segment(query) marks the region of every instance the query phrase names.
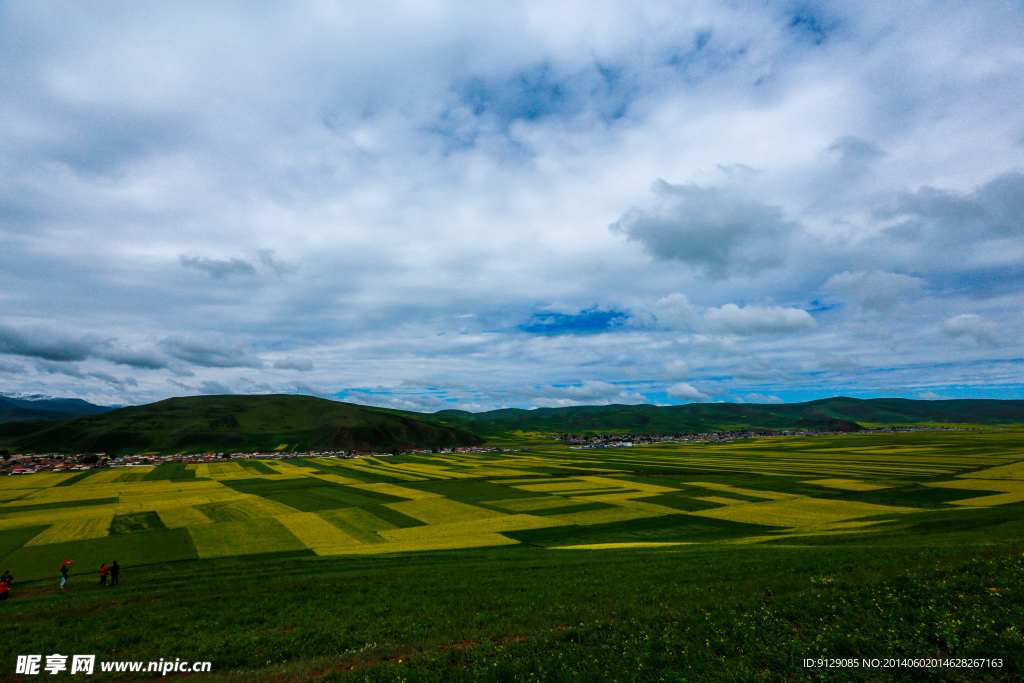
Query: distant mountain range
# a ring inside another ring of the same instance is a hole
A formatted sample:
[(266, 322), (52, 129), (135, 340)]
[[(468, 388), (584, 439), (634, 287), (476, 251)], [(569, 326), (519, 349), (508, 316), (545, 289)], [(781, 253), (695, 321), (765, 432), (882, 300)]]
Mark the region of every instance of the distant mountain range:
[(15, 421), (62, 420), (82, 416), (103, 413), (117, 408), (120, 406), (99, 406), (80, 399), (68, 398), (55, 398), (43, 395), (22, 395), (0, 394), (0, 423)]
[(727, 430), (805, 429), (823, 431), (837, 429), (845, 431), (862, 426), (877, 426), (931, 424), (940, 425), (965, 424), (979, 425), (1024, 424), (1024, 401), (1010, 400), (964, 399), (960, 400), (862, 399), (838, 397), (799, 403), (776, 404), (697, 403), (673, 406), (632, 405), (585, 406), (560, 408), (506, 409), (477, 413), (455, 410), (445, 410), (437, 413), (470, 430), (488, 434), (511, 430), (575, 433), (629, 432), (636, 433), (697, 433)]
[(1024, 400), (962, 400), (928, 401), (890, 398), (865, 400), (841, 397), (791, 404), (691, 404), (675, 406), (619, 405), (532, 409), (506, 409), (477, 413), (456, 410), (422, 413), (376, 408), (306, 396), (284, 395), (176, 397), (148, 405), (111, 409), (74, 399), (0, 398), (0, 410), (16, 419), (0, 425), (0, 449), (15, 452), (146, 452), (339, 449), (381, 450), (478, 445), (489, 437), (508, 437), (519, 431), (551, 433), (694, 433), (741, 430), (788, 430), (855, 431), (866, 426), (915, 425), (1024, 425)]

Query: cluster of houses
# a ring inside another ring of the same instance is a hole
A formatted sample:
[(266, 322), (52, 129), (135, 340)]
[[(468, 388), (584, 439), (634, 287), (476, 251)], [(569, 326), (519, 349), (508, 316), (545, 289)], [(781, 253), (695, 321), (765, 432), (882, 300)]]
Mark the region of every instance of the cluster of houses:
[(600, 434), (582, 434), (560, 433), (546, 436), (570, 444), (571, 449), (598, 448), (619, 448), (662, 443), (727, 443), (739, 439), (777, 437), (810, 437), (854, 433), (864, 434), (963, 429), (954, 427), (938, 426), (889, 426), (877, 428), (863, 428), (860, 432), (838, 431), (794, 430), (752, 430), (722, 431), (694, 434), (679, 433), (665, 434), (610, 433)]
[[(165, 463), (203, 463), (220, 462), (231, 459), (272, 459), (283, 460), (302, 457), (337, 458), (383, 457), (396, 454), (396, 452), (369, 452), (316, 450), (301, 452), (286, 452), (278, 451), (190, 454), (109, 456), (105, 453), (88, 453), (69, 455), (55, 453), (6, 455), (0, 461), (0, 475), (30, 474), (38, 472), (55, 472), (82, 471), (100, 467), (111, 468), (159, 465)], [(402, 453), (430, 454), (443, 453), (484, 453), (507, 452), (513, 450), (496, 447), (477, 446), (434, 449), (407, 450)]]

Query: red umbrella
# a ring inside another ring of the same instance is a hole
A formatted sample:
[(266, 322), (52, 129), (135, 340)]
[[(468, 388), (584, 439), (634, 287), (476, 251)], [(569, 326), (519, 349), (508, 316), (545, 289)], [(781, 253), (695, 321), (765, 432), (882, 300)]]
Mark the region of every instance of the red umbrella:
[(61, 566), (65, 566), (66, 565), (74, 562), (74, 560), (70, 560), (62, 563)]

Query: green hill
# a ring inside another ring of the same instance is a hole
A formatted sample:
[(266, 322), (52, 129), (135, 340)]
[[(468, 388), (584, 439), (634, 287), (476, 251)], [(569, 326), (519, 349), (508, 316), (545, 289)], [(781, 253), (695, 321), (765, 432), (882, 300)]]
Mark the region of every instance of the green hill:
[(727, 430), (781, 430), (856, 431), (863, 425), (973, 424), (978, 425), (1024, 424), (1024, 401), (972, 400), (926, 401), (887, 398), (865, 400), (842, 397), (790, 404), (754, 404), (710, 403), (669, 406), (637, 405), (582, 406), (562, 408), (504, 409), (480, 413), (450, 410), (427, 414), (368, 407), (307, 396), (283, 395), (183, 397), (61, 421), (19, 421), (0, 424), (0, 449), (15, 452), (94, 452), (267, 451), (282, 448), (300, 451), (314, 449), (353, 450), (380, 450), (477, 445), (486, 437), (501, 437), (517, 430), (551, 433), (696, 433)]
[(0, 425), (0, 448), (16, 452), (96, 452), (119, 453), (129, 452), (232, 451), (274, 450), (285, 444), (287, 450), (331, 449), (379, 450), (476, 445), (483, 441), (477, 436), (458, 428), (418, 419), (412, 415), (307, 396), (283, 395), (229, 395), (173, 398), (147, 405), (122, 408), (101, 414), (52, 422), (10, 422)]
[(852, 430), (860, 425), (976, 424), (981, 425), (1024, 424), (1024, 401), (1006, 400), (959, 400), (929, 401), (891, 398), (866, 400), (844, 397), (837, 397), (793, 404), (759, 404), (707, 403), (672, 406), (635, 405), (584, 406), (563, 408), (507, 409), (478, 413), (454, 410), (441, 411), (435, 415), (478, 433), (491, 435), (510, 430), (531, 430), (548, 432), (579, 433), (628, 432), (635, 433), (696, 433), (725, 430), (774, 429)]

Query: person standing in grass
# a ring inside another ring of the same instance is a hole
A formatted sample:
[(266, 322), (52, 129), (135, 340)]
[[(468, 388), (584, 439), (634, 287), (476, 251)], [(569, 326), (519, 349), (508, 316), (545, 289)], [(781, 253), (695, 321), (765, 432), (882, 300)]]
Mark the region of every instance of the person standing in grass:
[(115, 560), (109, 569), (111, 582), (110, 585), (113, 586), (118, 585), (119, 566), (116, 560)]
[(7, 583), (9, 588), (13, 587), (13, 577), (8, 569), (4, 576), (0, 578), (2, 580)]
[(6, 580), (5, 576), (0, 575), (0, 601), (7, 600), (9, 595), (9, 591), (10, 585)]
[(60, 570), (62, 577), (60, 584), (60, 588), (63, 589), (65, 584), (68, 577), (68, 565), (73, 561), (66, 561), (61, 565)]
[(103, 563), (100, 570), (100, 586), (107, 586), (107, 573), (109, 568)]

